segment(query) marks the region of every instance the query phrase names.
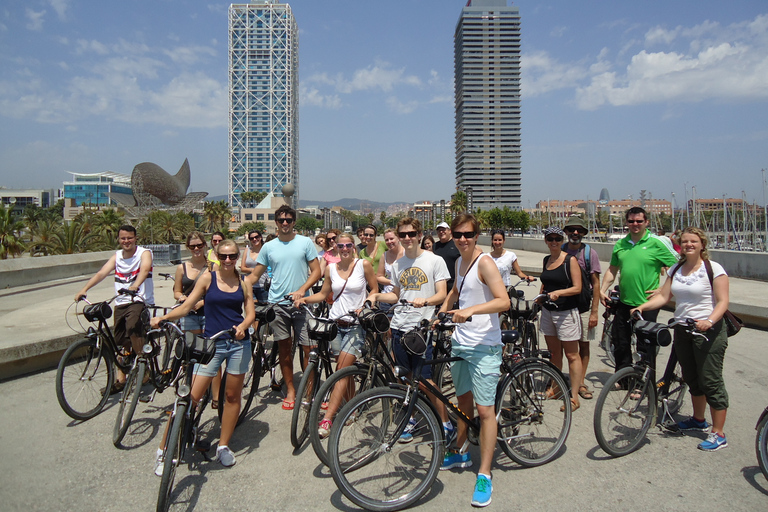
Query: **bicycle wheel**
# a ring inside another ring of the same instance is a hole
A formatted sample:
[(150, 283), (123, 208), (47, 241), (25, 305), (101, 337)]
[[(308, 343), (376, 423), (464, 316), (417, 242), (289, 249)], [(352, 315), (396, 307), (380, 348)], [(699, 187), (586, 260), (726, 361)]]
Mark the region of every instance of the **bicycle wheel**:
[(108, 354), (108, 349), (94, 339), (86, 338), (72, 344), (64, 353), (58, 365), (55, 387), (57, 399), (64, 412), (73, 419), (83, 421), (87, 420), (97, 415), (104, 407), (108, 399), (110, 390), (114, 381), (114, 371), (111, 358)]
[(615, 358), (613, 350), (613, 337), (612, 335), (613, 315), (604, 320), (604, 326), (601, 341), (601, 346), (604, 350), (606, 354), (608, 362), (607, 364), (611, 367), (615, 367)]
[(182, 446), (184, 441), (182, 433), (184, 428), (187, 404), (185, 403), (179, 403), (176, 410), (168, 439), (166, 445), (163, 470), (158, 496), (157, 507), (157, 512), (165, 512), (169, 509), (176, 471), (181, 461), (182, 453)]
[(757, 427), (756, 442), (756, 452), (759, 466), (766, 479), (768, 479), (768, 415), (765, 415), (759, 423)]
[(119, 403), (118, 411), (113, 430), (113, 443), (115, 447), (120, 447), (120, 444), (126, 433), (133, 417), (136, 408), (139, 401), (139, 397), (146, 368), (146, 362), (143, 360), (139, 360), (136, 365), (127, 376), (125, 385)]
[(292, 415), (290, 431), (290, 437), (291, 443), (294, 448), (298, 448), (307, 440), (310, 415), (310, 410), (319, 386), (320, 372), (317, 362), (311, 361), (305, 369), (296, 392), (296, 403)]
[(330, 472), (338, 488), (348, 499), (367, 510), (382, 511), (398, 510), (410, 506), (427, 493), (436, 478), (443, 460), (445, 444), (441, 425), (431, 408), (421, 396), (415, 401), (412, 419), (416, 421), (412, 442), (403, 444), (396, 442), (407, 418), (406, 390), (391, 388), (374, 388), (358, 395), (345, 405), (339, 413), (329, 439)]
[(444, 362), (446, 363), (440, 363), (434, 366), (433, 373), (433, 379), (437, 387), (447, 399), (448, 399), (455, 405), (457, 405), (456, 392), (450, 367), (450, 363)]
[(557, 456), (564, 444), (569, 433), (572, 415), (569, 389), (560, 372), (543, 361), (527, 360), (514, 366), (511, 373), (504, 378), (497, 393), (496, 406), (500, 447), (514, 461), (524, 466), (533, 467), (547, 463)]
[(237, 425), (243, 422), (252, 405), (254, 397), (258, 391), (260, 379), (262, 374), (264, 360), (263, 345), (257, 344), (255, 348), (250, 366), (245, 378), (242, 394), (243, 401)]
[[(323, 465), (329, 466), (327, 447), (329, 438), (321, 439), (317, 427), (321, 419), (329, 414), (323, 408), (324, 403), (327, 408), (331, 400), (331, 395), (336, 384), (343, 379), (348, 378), (348, 392), (343, 394), (336, 413), (350, 400), (355, 396), (373, 387), (385, 386), (386, 382), (380, 372), (372, 373), (369, 365), (352, 365), (336, 371), (320, 386), (309, 413), (309, 435), (313, 450)], [(333, 413), (329, 419), (333, 422), (337, 414)]]
[(643, 380), (643, 372), (633, 367), (628, 367), (620, 370), (608, 379), (596, 402), (593, 422), (596, 438), (601, 448), (607, 453), (614, 457), (624, 456), (636, 450), (643, 441), (656, 416), (655, 383)]

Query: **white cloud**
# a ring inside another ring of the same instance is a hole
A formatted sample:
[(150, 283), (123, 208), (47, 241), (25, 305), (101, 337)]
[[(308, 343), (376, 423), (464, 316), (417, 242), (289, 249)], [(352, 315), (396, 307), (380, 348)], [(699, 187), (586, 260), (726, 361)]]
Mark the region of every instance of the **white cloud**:
[(190, 65), (197, 63), (202, 56), (208, 56), (215, 57), (216, 53), (215, 50), (209, 47), (201, 46), (180, 46), (173, 49), (166, 49), (162, 51), (175, 62)]
[(81, 55), (81, 54), (94, 53), (98, 55), (105, 55), (109, 53), (109, 50), (107, 46), (100, 42), (95, 40), (87, 41), (88, 40), (79, 39), (76, 43), (77, 47), (76, 50), (76, 54)]
[(314, 75), (307, 81), (334, 86), (337, 91), (343, 94), (349, 94), (353, 92), (377, 89), (386, 92), (392, 91), (396, 86), (405, 85), (419, 87), (423, 85), (421, 79), (414, 75), (405, 75), (405, 68), (395, 69), (388, 62), (378, 62), (372, 66), (354, 71), (349, 79), (340, 73), (334, 77), (324, 73)]
[(413, 112), (418, 106), (418, 102), (414, 101), (402, 102), (395, 97), (392, 96), (387, 98), (386, 103), (390, 110), (396, 113), (401, 114), (409, 114)]
[(588, 75), (588, 71), (583, 65), (577, 64), (561, 63), (545, 52), (541, 51), (530, 54), (522, 54), (521, 59), (521, 92), (526, 97), (531, 97), (555, 90), (574, 87)]
[(36, 31), (41, 31), (43, 26), (44, 18), (47, 11), (43, 10), (38, 12), (28, 8), (25, 11), (28, 22), (26, 26), (29, 30)]
[(322, 95), (320, 91), (316, 88), (310, 88), (302, 85), (300, 88), (300, 106), (312, 106), (333, 109), (341, 108), (342, 104), (340, 97), (337, 95)]
[(60, 20), (64, 21), (66, 18), (66, 12), (69, 6), (69, 0), (48, 0), (49, 3), (54, 10), (57, 14)]

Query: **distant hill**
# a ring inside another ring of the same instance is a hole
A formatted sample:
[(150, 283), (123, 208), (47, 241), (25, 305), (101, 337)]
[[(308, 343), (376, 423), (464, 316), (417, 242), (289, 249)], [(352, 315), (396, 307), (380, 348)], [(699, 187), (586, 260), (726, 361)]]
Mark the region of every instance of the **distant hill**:
[(300, 207), (317, 206), (320, 208), (328, 208), (338, 206), (348, 210), (362, 210), (363, 208), (377, 210), (386, 210), (387, 207), (396, 203), (387, 203), (371, 201), (355, 198), (342, 198), (342, 199), (331, 201), (305, 200), (304, 199), (300, 200)]

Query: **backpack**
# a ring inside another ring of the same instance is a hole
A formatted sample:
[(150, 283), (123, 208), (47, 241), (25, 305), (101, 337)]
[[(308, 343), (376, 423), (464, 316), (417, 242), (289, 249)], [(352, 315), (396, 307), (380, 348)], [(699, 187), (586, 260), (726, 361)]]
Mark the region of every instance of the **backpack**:
[[(579, 265), (582, 277), (582, 284), (581, 291), (578, 296), (578, 307), (579, 313), (590, 312), (593, 294), (590, 277), (591, 265), (590, 261), (591, 249), (588, 243), (583, 247), (586, 270)], [(562, 250), (566, 250), (568, 244), (564, 244)], [(567, 275), (569, 271), (569, 265), (565, 267)], [(570, 255), (568, 256), (577, 257), (578, 255), (578, 251), (576, 256)]]

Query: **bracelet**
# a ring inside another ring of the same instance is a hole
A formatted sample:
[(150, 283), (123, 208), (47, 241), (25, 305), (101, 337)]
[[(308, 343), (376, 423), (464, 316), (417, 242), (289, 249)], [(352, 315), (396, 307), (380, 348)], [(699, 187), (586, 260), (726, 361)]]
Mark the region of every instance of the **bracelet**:
[(715, 322), (710, 319), (712, 318), (707, 317), (709, 318), (704, 319), (710, 322), (710, 324), (714, 325)]

